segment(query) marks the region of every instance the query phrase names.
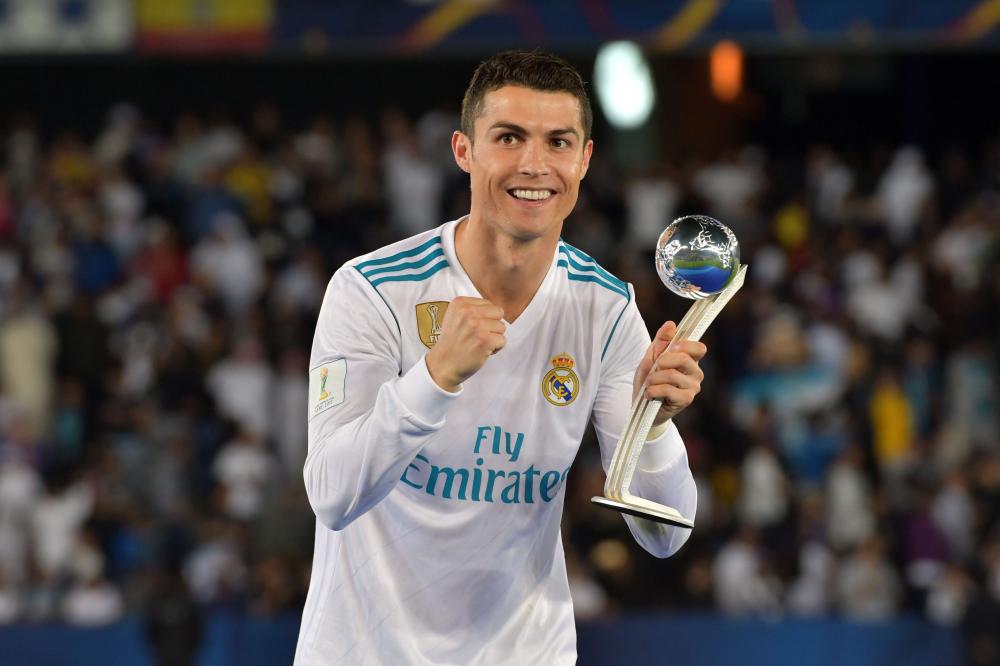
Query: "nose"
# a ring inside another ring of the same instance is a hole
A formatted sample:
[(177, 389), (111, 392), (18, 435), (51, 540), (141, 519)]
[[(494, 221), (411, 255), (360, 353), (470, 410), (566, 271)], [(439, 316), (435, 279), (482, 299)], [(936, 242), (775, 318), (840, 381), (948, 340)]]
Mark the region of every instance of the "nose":
[(550, 170), (547, 153), (543, 142), (535, 140), (530, 140), (525, 143), (521, 155), (519, 167), (519, 174), (527, 176), (536, 176), (547, 175)]

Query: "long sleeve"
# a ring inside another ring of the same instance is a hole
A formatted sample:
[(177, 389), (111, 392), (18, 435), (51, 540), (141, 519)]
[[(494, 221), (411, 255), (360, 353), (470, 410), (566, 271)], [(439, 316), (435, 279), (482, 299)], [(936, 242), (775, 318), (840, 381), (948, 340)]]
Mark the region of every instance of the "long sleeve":
[[(633, 299), (629, 301), (616, 331), (610, 341), (602, 372), (601, 382), (592, 417), (600, 445), (603, 468), (607, 471), (617, 443), (624, 428), (631, 406), (634, 374), (651, 340)], [(694, 516), (697, 504), (696, 486), (688, 464), (686, 449), (676, 428), (671, 421), (656, 440), (646, 442), (637, 465), (630, 492), (646, 499), (673, 507), (685, 516)], [(629, 528), (637, 542), (654, 556), (664, 558), (674, 554), (689, 538), (691, 530), (624, 515)]]
[(427, 441), (445, 422), (446, 412), (459, 393), (451, 394), (438, 387), (430, 376), (423, 358), (401, 375), (400, 332), (393, 313), (369, 283), (352, 267), (344, 266), (331, 279), (319, 315), (310, 361), (308, 453), (304, 468), (304, 480), (309, 502), (321, 523), (334, 530), (340, 530), (381, 501), (395, 487), (401, 475)]

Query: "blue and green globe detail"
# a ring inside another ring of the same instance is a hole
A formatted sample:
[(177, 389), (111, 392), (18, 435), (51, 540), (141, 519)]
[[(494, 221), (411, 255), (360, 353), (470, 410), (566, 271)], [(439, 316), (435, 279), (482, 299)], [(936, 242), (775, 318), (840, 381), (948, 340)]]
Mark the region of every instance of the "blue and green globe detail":
[(686, 298), (697, 299), (707, 298), (723, 290), (738, 272), (740, 266), (738, 241), (730, 229), (718, 221), (708, 216), (693, 215), (680, 218), (671, 223), (659, 238), (656, 251), (656, 269), (662, 281), (673, 292)]
[[(682, 266), (675, 262), (675, 269), (677, 276), (696, 287), (702, 292), (708, 295), (717, 293), (725, 287), (736, 273), (736, 270), (710, 264)], [(739, 266), (737, 261), (736, 267), (737, 271)]]

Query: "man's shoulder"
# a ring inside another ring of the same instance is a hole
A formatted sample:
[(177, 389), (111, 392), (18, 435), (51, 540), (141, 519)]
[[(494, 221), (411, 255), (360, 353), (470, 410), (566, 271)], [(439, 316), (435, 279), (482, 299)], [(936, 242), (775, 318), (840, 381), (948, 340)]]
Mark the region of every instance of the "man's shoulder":
[(595, 332), (599, 332), (602, 340), (600, 347), (602, 361), (625, 313), (630, 307), (635, 310), (633, 291), (630, 285), (614, 275), (599, 264), (592, 256), (561, 240), (558, 247), (558, 256), (557, 265), (564, 281), (562, 288), (571, 291), (573, 296), (571, 300), (581, 315), (586, 317)]
[(558, 246), (558, 256), (557, 267), (562, 273), (568, 287), (586, 294), (591, 298), (606, 302), (609, 306), (624, 305), (632, 300), (630, 286), (600, 265), (594, 258), (581, 250), (561, 240)]
[(357, 272), (374, 287), (387, 282), (400, 282), (424, 280), (448, 265), (442, 244), (442, 232), (445, 225), (438, 227), (391, 244), (346, 262), (343, 269)]

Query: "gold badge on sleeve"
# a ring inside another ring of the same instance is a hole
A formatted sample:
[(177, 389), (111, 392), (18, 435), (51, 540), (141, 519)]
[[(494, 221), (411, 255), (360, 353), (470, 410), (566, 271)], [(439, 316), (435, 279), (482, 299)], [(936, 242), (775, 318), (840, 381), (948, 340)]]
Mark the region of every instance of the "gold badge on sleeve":
[(435, 345), (440, 336), (445, 315), (449, 302), (445, 301), (424, 302), (416, 305), (416, 316), (418, 332), (420, 339), (425, 346), (431, 348)]
[(344, 403), (346, 396), (347, 359), (336, 359), (310, 370), (308, 390), (309, 394), (309, 419), (331, 408)]
[(566, 406), (573, 402), (576, 398), (580, 388), (580, 379), (573, 370), (575, 363), (573, 357), (569, 353), (563, 352), (552, 357), (551, 362), (553, 369), (549, 370), (544, 376), (541, 383), (541, 390), (544, 397), (552, 404), (558, 406)]

